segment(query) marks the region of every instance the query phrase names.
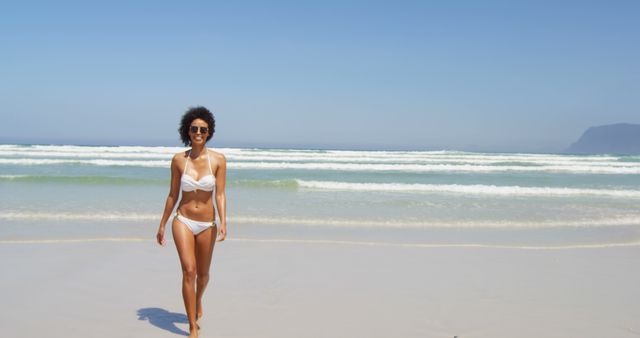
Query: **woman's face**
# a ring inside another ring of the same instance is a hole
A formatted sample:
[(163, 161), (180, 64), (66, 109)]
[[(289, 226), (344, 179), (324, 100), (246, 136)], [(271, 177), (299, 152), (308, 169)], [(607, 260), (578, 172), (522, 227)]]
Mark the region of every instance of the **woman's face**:
[(189, 134), (192, 145), (204, 145), (210, 132), (208, 124), (204, 120), (197, 118), (199, 119), (194, 119), (191, 123), (189, 130)]

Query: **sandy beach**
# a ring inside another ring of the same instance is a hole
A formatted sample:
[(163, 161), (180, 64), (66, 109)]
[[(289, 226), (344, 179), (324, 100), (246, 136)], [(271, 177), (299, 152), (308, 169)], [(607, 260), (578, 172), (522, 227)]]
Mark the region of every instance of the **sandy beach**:
[[(232, 237), (216, 247), (212, 269), (213, 278), (205, 295), (201, 337), (508, 337), (640, 337), (640, 289), (640, 274), (637, 266), (640, 250), (638, 246), (599, 248), (541, 250), (480, 247), (417, 247), (396, 245), (344, 243), (324, 241), (285, 241)], [(180, 292), (181, 272), (173, 241), (162, 247), (144, 238), (103, 238), (94, 240), (5, 240), (0, 243), (1, 267), (0, 287), (3, 291), (0, 321), (3, 337), (171, 337), (187, 335), (187, 323)]]
[[(143, 338), (188, 337), (201, 308), (188, 283), (182, 296), (183, 273), (175, 243), (179, 244), (189, 283), (194, 269), (205, 274), (211, 242), (202, 237), (192, 244), (190, 236), (223, 227), (228, 238), (216, 244), (202, 305), (201, 338), (640, 338), (640, 1), (248, 1), (148, 2), (6, 1), (1, 8), (0, 113), (0, 338)], [(166, 246), (156, 244), (157, 230), (165, 229)]]

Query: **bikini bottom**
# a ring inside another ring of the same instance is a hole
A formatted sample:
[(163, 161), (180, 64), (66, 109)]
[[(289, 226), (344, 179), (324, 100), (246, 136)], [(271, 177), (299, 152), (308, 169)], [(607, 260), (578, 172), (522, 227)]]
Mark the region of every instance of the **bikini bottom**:
[(194, 235), (197, 235), (203, 231), (213, 226), (215, 226), (215, 222), (209, 221), (204, 222), (202, 221), (196, 221), (183, 216), (177, 213), (176, 214), (175, 218), (176, 218), (182, 223), (186, 225), (191, 230)]

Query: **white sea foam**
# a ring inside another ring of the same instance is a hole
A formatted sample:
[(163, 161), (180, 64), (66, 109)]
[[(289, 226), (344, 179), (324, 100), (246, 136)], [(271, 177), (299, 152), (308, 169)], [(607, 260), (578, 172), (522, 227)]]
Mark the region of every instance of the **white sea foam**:
[[(578, 197), (582, 196), (591, 197), (619, 198), (630, 199), (640, 198), (640, 189), (575, 188), (564, 187), (512, 186), (474, 184), (433, 184), (411, 183), (369, 183), (291, 179), (292, 180), (237, 180), (229, 182), (229, 186), (290, 189), (302, 189), (355, 192), (387, 192), (417, 194), (454, 194), (468, 196), (472, 195), (506, 197)], [(99, 176), (61, 176), (57, 175), (49, 176), (0, 174), (0, 180), (9, 181), (17, 180), (21, 182), (41, 182), (46, 181), (72, 183), (117, 183), (122, 184), (149, 183), (149, 179), (139, 178), (123, 178)], [(165, 183), (165, 180), (159, 180), (155, 183)]]
[(10, 240), (0, 240), (0, 244), (50, 244), (73, 243), (80, 243), (103, 242), (154, 242), (155, 239), (142, 238), (128, 237), (103, 237), (101, 238), (75, 238), (67, 239), (69, 238), (55, 239), (32, 239)]
[(476, 158), (462, 157), (458, 158), (440, 157), (348, 157), (316, 156), (280, 156), (258, 155), (249, 156), (245, 155), (228, 155), (227, 159), (232, 161), (245, 162), (277, 161), (284, 162), (322, 162), (345, 163), (359, 163), (422, 164), (428, 163), (445, 164), (488, 165), (502, 165), (506, 163), (519, 163), (525, 165), (553, 165), (576, 166), (617, 167), (632, 167), (639, 168), (640, 164), (632, 162), (600, 161), (565, 159), (555, 159), (551, 160), (522, 158), (501, 158), (497, 157), (485, 158)]
[(37, 151), (54, 151), (76, 153), (174, 153), (186, 148), (170, 147), (159, 147), (137, 146), (91, 146), (55, 145), (32, 145), (34, 146), (15, 148), (14, 149), (22, 152)]
[[(419, 165), (429, 164), (434, 165), (481, 166), (501, 166), (511, 163), (509, 167), (554, 166), (562, 166), (568, 170), (574, 169), (579, 170), (585, 168), (605, 168), (605, 170), (623, 168), (640, 169), (640, 163), (634, 162), (599, 161), (564, 159), (547, 160), (522, 158), (501, 158), (497, 157), (479, 158), (461, 157), (463, 158), (435, 157), (416, 158), (412, 157), (334, 157), (317, 154), (312, 156), (258, 155), (246, 155), (228, 154), (227, 158), (230, 163), (238, 163), (245, 166), (254, 163), (270, 163), (315, 164), (336, 163), (342, 165), (354, 164), (359, 165), (373, 164), (404, 165), (410, 164)], [(13, 150), (7, 151), (0, 150), (0, 156), (9, 157), (1, 159), (5, 164), (19, 164), (23, 163), (36, 164), (51, 164), (51, 162), (35, 161), (29, 160), (65, 160), (72, 161), (76, 159), (83, 160), (118, 159), (129, 161), (133, 160), (146, 166), (142, 161), (149, 160), (160, 160), (169, 161), (174, 153), (108, 152), (70, 152), (52, 151), (22, 152)], [(121, 164), (115, 161), (113, 165), (132, 165), (131, 163)], [(72, 162), (59, 162), (63, 164)]]
[(51, 151), (23, 152), (12, 150), (10, 151), (0, 151), (0, 156), (27, 159), (32, 159), (47, 158), (51, 159), (68, 158), (86, 158), (103, 159), (116, 158), (149, 159), (156, 159), (171, 160), (173, 153), (163, 154), (165, 153), (151, 153), (153, 152), (146, 153), (124, 152), (69, 152)]
[[(509, 162), (565, 162), (617, 162), (621, 157), (606, 155), (573, 155), (551, 154), (501, 153), (475, 153), (456, 151), (363, 151), (337, 150), (315, 150), (236, 148), (211, 148), (230, 156), (235, 156), (259, 159), (268, 158), (299, 159), (303, 160), (307, 159), (334, 160), (342, 159), (355, 161), (365, 159), (390, 159), (400, 161), (407, 160), (411, 161), (423, 159), (430, 160), (498, 161)], [(67, 156), (74, 154), (88, 154), (92, 156), (98, 156), (106, 154), (141, 155), (170, 155), (189, 149), (185, 147), (120, 146), (85, 146), (63, 145), (6, 145), (0, 145), (0, 154), (23, 155), (43, 153), (60, 154)]]
[(370, 227), (393, 228), (505, 228), (503, 229), (512, 228), (516, 229), (521, 228), (548, 228), (571, 227), (596, 227), (619, 226), (640, 226), (640, 215), (635, 216), (601, 219), (546, 220), (540, 221), (503, 220), (428, 220), (420, 221), (386, 220), (374, 219), (370, 220), (340, 219), (321, 218), (317, 219), (306, 218), (270, 217), (255, 217), (245, 216), (233, 218), (231, 222), (251, 224), (278, 224), (301, 225), (312, 225), (342, 227)]
[(11, 211), (0, 212), (0, 219), (11, 220), (58, 220), (81, 221), (159, 221), (160, 216), (157, 214), (153, 214), (137, 213), (133, 212), (129, 213), (113, 212), (98, 213), (66, 212), (62, 211), (58, 212), (43, 212)]
[[(640, 174), (640, 162), (628, 161), (620, 161), (620, 157), (608, 156), (584, 156), (541, 154), (496, 154), (470, 153), (451, 151), (419, 152), (393, 151), (336, 151), (239, 149), (241, 148), (220, 148), (215, 149), (225, 154), (229, 160), (229, 167), (237, 169), (256, 169), (285, 170), (290, 169), (311, 170), (363, 171), (420, 172), (464, 172), (479, 173), (502, 172), (546, 172), (608, 174)], [(171, 155), (186, 149), (178, 147), (145, 147), (125, 146), (121, 147), (79, 146), (29, 146), (3, 145), (0, 149), (0, 164), (11, 165), (58, 165), (72, 164), (109, 166), (169, 167)]]
[(502, 172), (539, 172), (562, 173), (601, 174), (640, 174), (640, 166), (626, 167), (608, 167), (583, 165), (581, 166), (556, 165), (544, 166), (519, 166), (515, 165), (503, 166), (474, 165), (466, 164), (461, 165), (441, 164), (432, 164), (428, 165), (418, 164), (367, 164), (345, 163), (300, 163), (282, 162), (278, 163), (270, 162), (238, 162), (229, 164), (229, 168), (240, 169), (268, 169), (273, 170), (284, 169), (317, 170), (353, 171), (376, 172), (413, 172), (417, 173), (434, 172), (462, 172), (479, 173)]
[[(588, 227), (635, 226), (640, 226), (640, 215), (625, 216), (599, 219), (590, 218), (586, 219), (579, 219), (526, 221), (501, 219), (491, 220), (426, 220), (418, 221), (410, 220), (352, 219), (314, 218), (255, 216), (237, 216), (228, 218), (227, 223), (252, 224), (292, 225), (315, 226), (367, 228), (375, 227), (380, 228), (412, 228), (416, 229), (441, 228), (491, 228), (514, 229), (539, 228)], [(59, 212), (33, 212), (5, 211), (0, 214), (0, 220), (27, 221), (43, 221), (47, 220), (56, 221), (120, 221), (129, 222), (148, 221), (159, 222), (161, 214), (141, 213), (105, 212), (101, 213)]]
[[(230, 237), (224, 240), (230, 242), (238, 242), (276, 244), (330, 245), (351, 246), (387, 247), (408, 248), (429, 248), (433, 249), (444, 248), (466, 248), (489, 249), (526, 250), (560, 250), (583, 249), (599, 249), (621, 247), (631, 247), (640, 246), (640, 241), (609, 243), (577, 244), (546, 246), (538, 245), (507, 245), (491, 244), (469, 243), (411, 243), (380, 241), (357, 241), (313, 239), (271, 238), (238, 238)], [(8, 245), (29, 244), (59, 244), (82, 243), (109, 242), (155, 242), (155, 239), (144, 238), (140, 237), (102, 237), (104, 238), (40, 239), (0, 240), (0, 244)], [(167, 238), (166, 242), (174, 242)]]
[(607, 156), (581, 156), (545, 154), (541, 155), (535, 154), (491, 154), (456, 152), (449, 151), (429, 152), (371, 151), (303, 151), (285, 150), (279, 151), (235, 149), (226, 149), (225, 155), (238, 160), (263, 161), (267, 160), (296, 161), (327, 161), (350, 162), (413, 162), (422, 161), (431, 163), (440, 161), (453, 162), (493, 163), (506, 162), (525, 162), (530, 163), (553, 164), (581, 163), (585, 162), (592, 163), (608, 162), (618, 164), (619, 157)]
[(391, 247), (414, 248), (471, 248), (494, 249), (508, 249), (531, 250), (559, 250), (582, 249), (591, 249), (640, 246), (640, 241), (636, 241), (617, 243), (572, 244), (568, 245), (545, 246), (539, 245), (508, 245), (490, 244), (468, 243), (409, 243), (395, 242), (373, 241), (357, 241), (335, 240), (320, 240), (298, 239), (269, 239), (237, 238), (229, 238), (226, 240), (233, 241), (267, 243), (309, 244), (339, 245), (362, 246), (372, 246), (376, 247), (380, 246)]
[(6, 175), (2, 174), (4, 175), (0, 175), (0, 178), (12, 180), (10, 179), (16, 179), (21, 178), (30, 177), (30, 175)]
[(93, 159), (89, 160), (73, 159), (0, 159), (0, 164), (11, 165), (23, 165), (27, 166), (32, 165), (83, 165), (106, 166), (123, 166), (146, 167), (161, 167), (168, 168), (170, 165), (170, 160), (150, 160), (146, 161), (142, 160), (113, 160)]
[(418, 160), (422, 159), (433, 160), (440, 160), (481, 161), (485, 160), (492, 161), (496, 160), (503, 162), (524, 162), (547, 161), (556, 163), (558, 161), (583, 162), (617, 162), (621, 157), (606, 155), (572, 155), (550, 154), (524, 154), (502, 153), (472, 153), (453, 151), (441, 151), (427, 152), (415, 151), (411, 152), (395, 151), (340, 151), (336, 150), (326, 151), (280, 150), (279, 151), (256, 149), (228, 148), (217, 149), (229, 156), (241, 156), (249, 158), (288, 158), (290, 157), (306, 159), (326, 159), (330, 160), (343, 159), (365, 159)]
[(585, 189), (581, 188), (532, 187), (510, 186), (480, 185), (438, 184), (414, 184), (392, 183), (354, 183), (330, 181), (314, 181), (296, 180), (299, 187), (315, 189), (353, 191), (405, 192), (409, 192), (413, 193), (418, 192), (429, 193), (433, 192), (442, 193), (451, 193), (481, 195), (506, 196), (595, 196), (631, 198), (640, 198), (640, 190)]
[[(322, 162), (312, 163), (277, 162), (229, 162), (228, 167), (232, 169), (266, 170), (285, 170), (289, 169), (302, 170), (360, 171), (365, 172), (412, 172), (416, 173), (439, 172), (497, 173), (502, 172), (533, 172), (595, 174), (629, 174), (633, 175), (640, 174), (640, 165), (628, 166), (570, 165), (529, 166), (523, 165), (493, 166), (489, 165), (457, 164), (374, 164)], [(20, 165), (24, 166), (43, 165), (79, 165), (112, 166), (157, 167), (169, 168), (171, 159), (163, 160), (119, 160), (97, 159), (47, 159), (25, 158), (0, 158), (0, 165)]]
[[(214, 148), (219, 151), (230, 156), (241, 156), (249, 158), (284, 158), (291, 157), (305, 159), (325, 159), (329, 160), (336, 159), (393, 159), (400, 160), (407, 159), (411, 160), (418, 159), (464, 160), (517, 161), (556, 161), (560, 160), (597, 162), (602, 161), (616, 161), (620, 157), (610, 156), (590, 156), (547, 154), (481, 153), (473, 153), (454, 151), (366, 151), (316, 150), (303, 150), (283, 149), (279, 150), (236, 148)], [(168, 155), (186, 150), (186, 147), (159, 147), (125, 146), (110, 147), (100, 146), (78, 146), (64, 145), (60, 146), (48, 145), (21, 146), (15, 145), (0, 145), (0, 155), (4, 152), (14, 152), (18, 154), (41, 153), (82, 154), (92, 154), (96, 156), (107, 153), (132, 154), (161, 154)]]
[[(28, 146), (18, 145), (0, 145), (0, 151), (15, 151), (24, 154), (30, 153), (45, 152), (79, 153), (91, 153), (95, 154), (110, 153), (145, 153), (168, 154), (174, 154), (189, 149), (186, 147), (172, 147), (150, 146), (86, 146), (64, 145), (32, 145)], [(215, 148), (215, 149), (223, 152), (230, 151), (241, 151), (241, 148)]]

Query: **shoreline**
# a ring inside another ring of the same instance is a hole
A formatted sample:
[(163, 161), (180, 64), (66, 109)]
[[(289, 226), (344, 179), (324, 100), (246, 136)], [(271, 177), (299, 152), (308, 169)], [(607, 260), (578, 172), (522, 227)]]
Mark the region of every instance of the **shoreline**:
[[(563, 250), (586, 249), (601, 249), (627, 247), (640, 247), (640, 240), (617, 243), (602, 243), (586, 244), (564, 245), (549, 245), (545, 246), (537, 245), (506, 245), (490, 244), (468, 243), (408, 243), (373, 241), (361, 241), (321, 239), (279, 238), (272, 238), (264, 239), (239, 237), (241, 238), (228, 238), (223, 242), (237, 242), (258, 243), (281, 244), (319, 245), (336, 246), (357, 246), (380, 247), (411, 248), (437, 249), (438, 248), (465, 248), (488, 249), (523, 250)], [(82, 243), (117, 242), (151, 242), (155, 244), (155, 239), (151, 239), (139, 237), (93, 237), (95, 238), (49, 239), (28, 239), (0, 240), (0, 245), (37, 244), (59, 244)], [(166, 239), (166, 243), (173, 243), (173, 239)]]

